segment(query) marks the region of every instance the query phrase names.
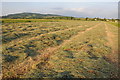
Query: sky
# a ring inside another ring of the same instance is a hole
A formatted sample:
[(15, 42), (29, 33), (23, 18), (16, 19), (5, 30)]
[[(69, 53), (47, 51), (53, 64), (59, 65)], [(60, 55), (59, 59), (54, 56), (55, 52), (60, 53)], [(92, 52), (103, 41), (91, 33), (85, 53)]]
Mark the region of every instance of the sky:
[[(33, 1), (35, 2), (31, 2), (34, 0), (28, 0), (30, 1), (24, 0), (24, 3), (22, 0), (17, 2), (14, 0), (10, 0), (10, 3), (9, 0), (2, 0), (2, 14), (1, 12), (0, 17), (1, 15), (5, 15), (17, 13), (28, 12), (36, 13), (47, 14), (56, 14), (65, 16), (82, 17), (88, 17), (95, 18), (93, 17), (108, 18), (118, 18), (118, 3), (117, 1), (119, 0), (111, 0), (107, 1), (109, 0), (104, 0), (101, 2), (98, 0), (98, 2), (94, 2), (95, 0), (90, 1), (92, 0), (87, 1), (89, 0), (84, 0), (83, 2), (81, 1), (77, 2), (78, 0), (67, 0), (65, 1), (67, 2), (63, 2), (66, 0), (63, 1), (64, 0), (58, 0), (58, 2), (54, 0), (42, 0), (40, 3), (40, 0), (39, 1), (38, 3), (36, 0)], [(1, 2), (0, 4), (1, 6)], [(75, 2), (72, 2), (73, 1)], [(104, 2), (105, 1), (107, 2)]]
[(0, 0), (3, 2), (119, 2), (119, 0)]

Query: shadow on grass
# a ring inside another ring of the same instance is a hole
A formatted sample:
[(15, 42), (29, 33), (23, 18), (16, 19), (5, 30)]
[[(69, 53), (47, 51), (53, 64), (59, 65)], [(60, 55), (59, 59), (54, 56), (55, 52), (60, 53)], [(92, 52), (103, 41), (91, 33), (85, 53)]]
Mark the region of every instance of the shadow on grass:
[(97, 60), (99, 57), (98, 57), (91, 52), (89, 51), (86, 52), (91, 56), (88, 58)]
[(6, 55), (4, 55), (5, 59), (4, 58), (5, 62), (12, 62), (18, 59), (20, 57), (16, 56)]
[(74, 78), (74, 74), (73, 76), (70, 71), (63, 71), (65, 72), (58, 73), (57, 78)]
[(73, 52), (69, 50), (65, 50), (63, 51), (67, 54), (66, 55), (65, 57), (70, 58), (74, 58)]
[(3, 36), (2, 38), (2, 42), (5, 43), (9, 42), (16, 39), (21, 38), (21, 37), (29, 35), (28, 33), (20, 33), (18, 34), (14, 34), (14, 35), (9, 37), (7, 36)]
[(24, 52), (27, 54), (27, 57), (31, 56), (32, 57), (36, 56), (38, 53), (39, 52), (35, 52), (37, 51), (33, 49), (37, 46), (35, 46), (31, 44), (27, 44), (29, 45), (25, 45), (26, 48)]

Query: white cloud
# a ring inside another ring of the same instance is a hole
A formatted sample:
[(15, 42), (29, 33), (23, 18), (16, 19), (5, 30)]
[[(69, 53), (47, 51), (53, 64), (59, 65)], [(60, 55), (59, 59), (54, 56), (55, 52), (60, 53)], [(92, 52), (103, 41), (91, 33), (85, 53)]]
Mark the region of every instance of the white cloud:
[(78, 12), (83, 12), (84, 10), (84, 8), (64, 8), (63, 10), (71, 11)]

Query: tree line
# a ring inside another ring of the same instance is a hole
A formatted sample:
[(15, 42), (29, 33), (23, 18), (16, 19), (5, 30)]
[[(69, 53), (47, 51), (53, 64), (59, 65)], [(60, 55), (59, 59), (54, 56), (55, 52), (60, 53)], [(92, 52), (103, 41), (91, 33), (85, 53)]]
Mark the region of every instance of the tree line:
[(59, 19), (72, 20), (77, 20), (90, 21), (109, 21), (116, 22), (120, 20), (118, 19), (113, 19), (101, 18), (96, 17), (98, 18), (91, 18), (85, 17), (87, 18), (82, 18), (70, 17), (60, 16), (58, 17), (47, 17), (44, 19)]

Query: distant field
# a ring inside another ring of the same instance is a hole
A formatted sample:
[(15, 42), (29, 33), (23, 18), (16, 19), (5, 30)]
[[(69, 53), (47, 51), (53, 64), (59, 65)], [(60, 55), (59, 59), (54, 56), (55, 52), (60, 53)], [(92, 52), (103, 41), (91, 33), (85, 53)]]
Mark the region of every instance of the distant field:
[(120, 27), (120, 23), (118, 22), (108, 22), (111, 24), (115, 26)]
[(27, 22), (57, 22), (62, 20), (60, 20), (48, 19), (2, 19), (2, 23), (14, 23)]
[(3, 61), (2, 62), (2, 66), (3, 78), (110, 78), (110, 77), (114, 78), (118, 76), (117, 74), (118, 68), (117, 69), (118, 63), (118, 54), (117, 56), (118, 50), (118, 27), (115, 26), (110, 23), (101, 21), (90, 21), (68, 20), (64, 20), (42, 19), (5, 19), (1, 22), (3, 22), (2, 27), (2, 57)]

